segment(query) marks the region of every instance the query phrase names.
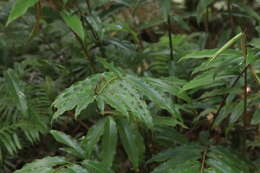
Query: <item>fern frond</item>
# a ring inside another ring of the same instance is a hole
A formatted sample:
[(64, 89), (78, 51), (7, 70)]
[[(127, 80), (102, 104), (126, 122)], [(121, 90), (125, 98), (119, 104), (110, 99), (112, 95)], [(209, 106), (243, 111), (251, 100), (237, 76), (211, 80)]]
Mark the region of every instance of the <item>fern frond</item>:
[(33, 143), (39, 140), (39, 136), (42, 131), (43, 133), (43, 131), (42, 127), (36, 124), (34, 123), (36, 122), (24, 121), (21, 121), (13, 123), (6, 122), (0, 123), (0, 147), (4, 152), (4, 148), (9, 154), (14, 155), (20, 149), (22, 149), (23, 143), (21, 136), (22, 138), (22, 136), (28, 138), (26, 139), (32, 143)]

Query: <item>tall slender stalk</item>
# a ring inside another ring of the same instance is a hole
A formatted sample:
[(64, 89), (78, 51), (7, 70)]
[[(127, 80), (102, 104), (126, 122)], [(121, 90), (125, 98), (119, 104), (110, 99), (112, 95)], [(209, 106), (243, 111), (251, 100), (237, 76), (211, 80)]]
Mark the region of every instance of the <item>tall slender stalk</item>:
[[(244, 127), (246, 126), (247, 114), (247, 94), (248, 82), (247, 77), (248, 79), (247, 72), (247, 68), (244, 73), (244, 109), (243, 113), (244, 117), (243, 115), (244, 121)], [(246, 36), (244, 32), (243, 35), (241, 39), (241, 46), (242, 52), (244, 59), (244, 65), (246, 68), (247, 64), (247, 55), (246, 40)]]
[(173, 53), (173, 44), (171, 31), (171, 27), (172, 23), (171, 20), (171, 16), (169, 15), (167, 16), (168, 28), (168, 35), (169, 41), (170, 55), (171, 60), (175, 59), (174, 58)]
[(227, 4), (228, 8), (228, 11), (230, 23), (232, 29), (234, 29), (234, 20), (232, 14), (232, 0), (228, 0), (228, 6)]
[(209, 33), (209, 7), (206, 8), (206, 13), (204, 25), (205, 29), (206, 32)]
[[(247, 93), (248, 83), (247, 68), (244, 73), (244, 102), (243, 119), (243, 128), (241, 136), (241, 143), (242, 141), (241, 148), (242, 152), (246, 153), (246, 133), (247, 121), (249, 117), (248, 118), (247, 109)], [(244, 65), (245, 67), (248, 66), (247, 63), (247, 56), (248, 56), (247, 52), (246, 41), (246, 36), (244, 32), (243, 35), (241, 39), (241, 46), (242, 52), (244, 59)]]

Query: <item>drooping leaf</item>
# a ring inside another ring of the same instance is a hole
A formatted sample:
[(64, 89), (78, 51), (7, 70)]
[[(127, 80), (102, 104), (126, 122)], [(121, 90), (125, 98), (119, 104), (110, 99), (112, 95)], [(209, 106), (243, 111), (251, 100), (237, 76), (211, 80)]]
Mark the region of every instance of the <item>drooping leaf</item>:
[(188, 145), (184, 145), (176, 148), (163, 151), (157, 155), (152, 158), (149, 162), (155, 162), (153, 161), (159, 162), (166, 161), (154, 169), (152, 172), (153, 173), (167, 172), (168, 171), (174, 173), (178, 173), (185, 172), (190, 173), (194, 172), (195, 173), (199, 172), (200, 164), (198, 160), (201, 156), (202, 151), (203, 148), (199, 145), (194, 144), (190, 144)]
[(252, 164), (249, 162), (241, 155), (230, 149), (220, 146), (214, 146), (210, 148), (210, 152), (208, 154), (208, 159), (206, 162), (208, 166), (213, 168), (222, 173), (233, 173), (237, 172), (250, 173), (252, 168)]
[(83, 109), (85, 109), (88, 105), (94, 101), (95, 97), (95, 88), (99, 81), (105, 74), (98, 74), (77, 83), (64, 90), (62, 94), (60, 94), (52, 104), (57, 110), (53, 116), (53, 120), (57, 119), (60, 115), (69, 110), (76, 108), (76, 111), (75, 116), (77, 117)]
[(91, 160), (84, 160), (82, 163), (83, 166), (88, 169), (90, 173), (113, 173), (113, 171), (109, 168), (106, 167), (106, 166), (99, 162)]
[(60, 131), (55, 130), (51, 130), (50, 132), (55, 139), (55, 140), (72, 148), (77, 154), (78, 155), (83, 158), (84, 158), (85, 154), (84, 150), (82, 149), (77, 141), (68, 135)]
[(74, 164), (66, 168), (68, 171), (68, 172), (73, 173), (89, 173), (86, 168), (85, 170), (82, 166)]
[(69, 12), (64, 11), (62, 13), (61, 11), (61, 16), (66, 24), (70, 27), (72, 31), (76, 33), (80, 38), (83, 42), (85, 38), (85, 33), (82, 23), (80, 19), (77, 15), (68, 13)]
[(19, 17), (25, 14), (27, 10), (38, 2), (40, 0), (16, 0), (16, 1), (12, 8), (6, 24), (6, 26)]
[(244, 101), (241, 101), (234, 107), (229, 120), (230, 120), (231, 125), (232, 124), (238, 120), (241, 116), (243, 112), (244, 107), (243, 104), (244, 106)]
[(139, 78), (136, 77), (131, 75), (127, 75), (126, 80), (127, 78), (127, 81), (137, 88), (139, 90), (154, 103), (156, 104), (163, 109), (167, 110), (168, 111), (178, 119), (181, 120), (181, 117), (179, 113), (175, 110), (173, 105), (172, 105), (164, 99), (162, 95), (157, 91), (153, 88), (147, 83)]
[(258, 109), (260, 108), (256, 109), (255, 113), (253, 115), (251, 122), (251, 124), (255, 125), (260, 123), (260, 109)]
[(214, 80), (213, 75), (212, 73), (207, 73), (209, 74), (205, 74), (201, 75), (198, 77), (192, 80), (184, 85), (180, 92), (187, 91), (185, 90), (193, 89), (199, 87), (208, 85), (212, 83), (213, 83)]
[(100, 120), (89, 129), (86, 137), (82, 142), (81, 144), (82, 148), (83, 148), (89, 157), (94, 148), (96, 146), (104, 132), (105, 126), (108, 119), (104, 118)]
[(116, 123), (112, 117), (108, 117), (108, 119), (105, 126), (105, 130), (102, 141), (102, 145), (101, 158), (104, 165), (106, 165), (106, 167), (111, 167), (113, 163), (114, 157), (116, 152), (117, 142), (117, 127)]
[(17, 170), (13, 173), (36, 173), (34, 172), (41, 173), (50, 173), (54, 171), (53, 167), (66, 164), (67, 163), (69, 163), (64, 159), (66, 158), (55, 156), (57, 157), (46, 157), (42, 159), (36, 160), (31, 163), (25, 165), (22, 169), (18, 170)]
[(143, 98), (135, 88), (135, 87), (125, 80), (123, 80), (117, 79), (119, 80), (115, 80), (108, 85), (104, 90), (100, 96), (103, 100), (114, 108), (122, 114), (128, 117), (131, 116), (133, 119), (138, 120), (145, 123), (150, 129), (153, 125), (152, 117), (151, 116), (146, 103), (143, 99)]
[(260, 49), (260, 39), (258, 38), (254, 39), (250, 42), (250, 45), (254, 46), (255, 48)]
[(141, 135), (140, 134), (137, 129), (134, 128), (127, 120), (123, 119), (122, 118), (119, 122), (119, 131), (121, 142), (123, 145), (124, 149), (126, 152), (130, 161), (132, 162), (134, 168), (138, 168), (143, 158), (144, 151), (145, 149), (144, 142)]

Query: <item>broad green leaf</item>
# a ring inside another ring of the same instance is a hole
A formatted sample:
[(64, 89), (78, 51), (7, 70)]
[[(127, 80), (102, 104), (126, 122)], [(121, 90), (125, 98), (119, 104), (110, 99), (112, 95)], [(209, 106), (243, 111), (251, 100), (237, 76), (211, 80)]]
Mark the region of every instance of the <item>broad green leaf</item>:
[(134, 86), (140, 91), (154, 103), (163, 109), (167, 110), (168, 111), (173, 115), (180, 120), (181, 120), (181, 117), (179, 113), (174, 109), (173, 105), (172, 105), (165, 99), (164, 99), (162, 95), (147, 83), (143, 80), (134, 76), (130, 75), (127, 75), (126, 78), (126, 80)]
[(83, 166), (88, 169), (90, 173), (113, 173), (113, 171), (109, 168), (106, 167), (106, 166), (99, 162), (90, 160), (84, 160), (82, 163)]
[(31, 163), (25, 165), (22, 169), (18, 170), (17, 169), (14, 173), (48, 173), (52, 173), (54, 171), (53, 168), (53, 167), (66, 164), (69, 163), (64, 159), (66, 158), (55, 156), (57, 157), (46, 157), (42, 159), (36, 160)]
[(105, 102), (114, 108), (118, 111), (123, 115), (128, 117), (130, 116), (135, 120), (141, 121), (147, 125), (150, 129), (153, 125), (153, 121), (146, 103), (143, 99), (142, 95), (140, 94), (136, 88), (132, 85), (128, 81), (120, 79), (117, 79), (112, 82), (108, 85), (107, 85), (100, 96)]
[(179, 132), (173, 127), (167, 126), (160, 126), (155, 128), (155, 131), (154, 135), (156, 143), (162, 144), (166, 144), (164, 145), (167, 146), (174, 144), (187, 144), (188, 142), (188, 138), (184, 135), (183, 135)]
[(244, 106), (243, 107), (244, 103), (244, 102), (243, 100), (241, 101), (236, 105), (235, 106), (233, 109), (233, 110), (229, 119), (230, 120), (230, 124), (232, 124), (238, 120), (241, 116), (243, 112)]
[(260, 123), (260, 109), (258, 109), (260, 108), (256, 109), (255, 113), (253, 115), (251, 122), (251, 124), (256, 125)]
[(74, 15), (76, 14), (71, 14), (65, 11), (61, 12), (61, 15), (66, 24), (71, 28), (71, 30), (77, 34), (84, 43), (85, 35), (84, 28), (82, 23), (79, 17), (80, 16)]
[(260, 49), (260, 38), (257, 38), (253, 39), (250, 43), (250, 45), (254, 46), (255, 48)]
[(189, 160), (187, 161), (186, 161), (177, 165), (172, 164), (170, 161), (162, 164), (150, 173), (199, 173), (200, 171), (200, 166), (201, 166), (199, 161)]
[(152, 86), (158, 91), (162, 91), (164, 93), (168, 93), (172, 95), (176, 96), (188, 102), (191, 102), (191, 98), (185, 93), (179, 93), (180, 87), (175, 83), (177, 83), (176, 80), (171, 81), (170, 79), (165, 79), (147, 78), (147, 77), (142, 79), (146, 81), (146, 82)]
[(74, 164), (72, 165), (68, 167), (67, 166), (67, 170), (71, 173), (90, 173), (88, 171), (81, 166), (79, 165)]
[(210, 148), (210, 151), (207, 156), (208, 156), (208, 160), (206, 162), (208, 166), (213, 168), (221, 172), (222, 173), (235, 173), (239, 172), (248, 173), (252, 172), (250, 170), (252, 167), (251, 163), (249, 162), (243, 157), (234, 151), (230, 149), (222, 147), (223, 146), (214, 146)]
[(16, 1), (12, 8), (6, 24), (6, 26), (19, 17), (25, 14), (28, 9), (29, 8), (36, 4), (39, 0), (16, 0)]
[(175, 119), (171, 117), (159, 117), (159, 116), (155, 118), (155, 125), (162, 126), (170, 126), (174, 127), (179, 124), (179, 123), (180, 122)]
[(201, 146), (193, 144), (189, 145), (186, 145), (178, 147), (177, 148), (164, 151), (153, 157), (151, 161), (163, 161), (168, 160), (157, 167), (151, 172), (154, 173), (159, 173), (167, 171), (174, 173), (180, 173), (184, 172), (191, 173), (195, 173), (199, 172), (200, 165), (198, 161), (198, 159), (200, 159), (202, 151), (203, 151)]
[(203, 86), (208, 85), (214, 82), (213, 74), (209, 73), (207, 74), (200, 75), (199, 77), (198, 77), (185, 84), (180, 91), (181, 92), (191, 89), (192, 89)]
[(55, 139), (57, 141), (70, 147), (74, 149), (77, 154), (78, 155), (83, 158), (84, 158), (85, 154), (84, 150), (82, 149), (77, 141), (70, 136), (60, 131), (55, 130), (51, 130), (50, 132)]
[[(220, 123), (234, 110), (232, 109), (236, 106), (232, 103), (228, 104), (226, 104), (219, 113), (219, 114), (216, 118), (214, 122), (213, 127), (219, 126)], [(233, 114), (236, 115), (238, 114)]]
[(138, 130), (133, 127), (127, 120), (123, 119), (122, 118), (119, 122), (119, 131), (121, 142), (123, 145), (124, 149), (126, 152), (130, 161), (132, 162), (134, 168), (138, 168), (140, 164), (141, 160), (142, 161), (145, 148), (144, 142), (142, 137), (138, 131)]
[[(182, 161), (189, 160), (189, 158), (190, 156), (190, 159), (195, 158), (195, 159), (200, 158), (201, 155), (200, 155), (203, 150), (203, 147), (197, 144), (191, 143), (190, 144), (184, 145), (171, 149), (169, 149), (162, 151), (151, 158), (148, 162), (148, 163), (157, 162), (161, 162), (166, 161), (171, 159), (175, 159), (176, 162), (180, 162)], [(186, 153), (187, 155), (183, 155), (183, 153)], [(188, 157), (186, 156), (188, 155)], [(181, 160), (178, 160), (179, 159)]]
[(105, 126), (105, 130), (102, 141), (102, 148), (101, 155), (102, 163), (107, 167), (111, 167), (113, 163), (114, 157), (116, 152), (117, 142), (117, 127), (116, 123), (112, 117), (108, 117), (108, 119)]
[(86, 138), (82, 141), (81, 146), (85, 151), (88, 156), (91, 154), (95, 146), (96, 146), (104, 132), (105, 126), (108, 119), (104, 118), (103, 118), (93, 125), (88, 131)]
[(54, 114), (52, 119), (54, 120), (56, 119), (65, 112), (72, 109), (76, 108), (75, 117), (77, 117), (83, 109), (84, 109), (91, 103), (95, 100), (95, 89), (98, 83), (107, 73), (103, 73), (101, 74), (97, 74), (77, 83), (74, 84), (68, 88), (63, 91), (56, 99), (52, 104), (57, 110)]

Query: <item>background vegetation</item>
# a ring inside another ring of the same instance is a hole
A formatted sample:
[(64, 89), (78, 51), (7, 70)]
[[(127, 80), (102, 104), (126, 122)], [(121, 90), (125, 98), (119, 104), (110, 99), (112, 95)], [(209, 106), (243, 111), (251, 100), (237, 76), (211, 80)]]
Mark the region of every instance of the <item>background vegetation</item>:
[(122, 173), (138, 172), (143, 173), (260, 173), (260, 30), (260, 0), (254, 0), (84, 0), (1, 0), (0, 5), (0, 172), (7, 173)]

